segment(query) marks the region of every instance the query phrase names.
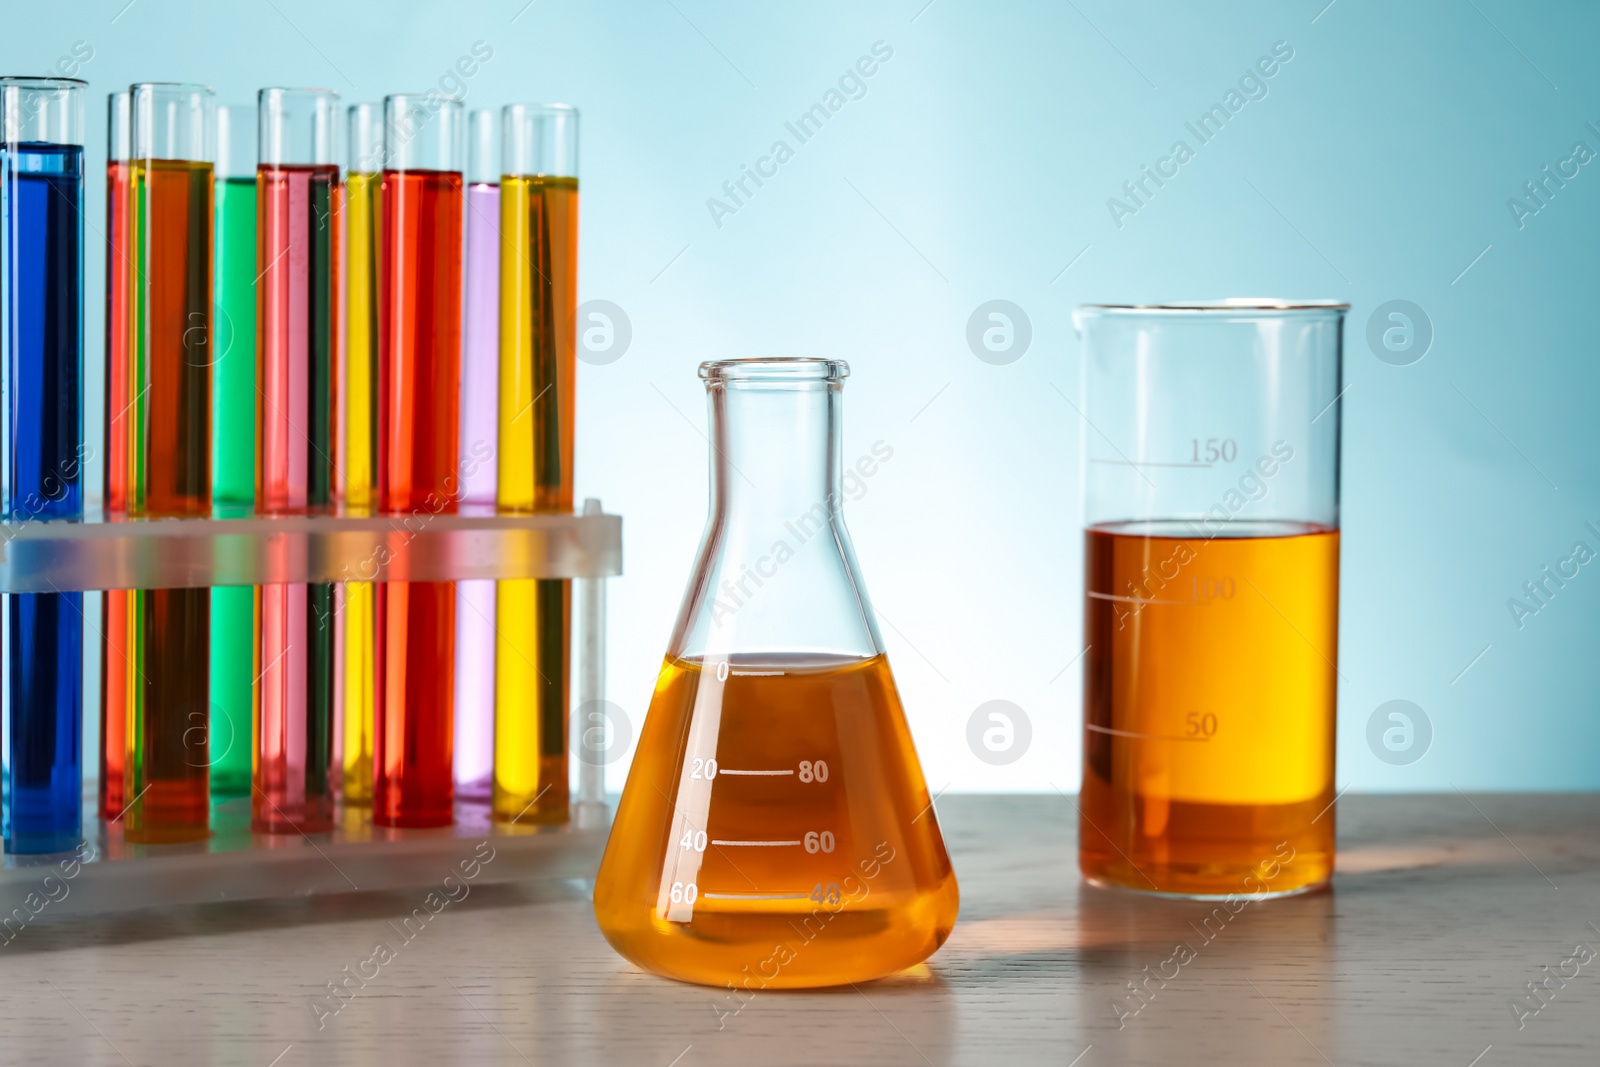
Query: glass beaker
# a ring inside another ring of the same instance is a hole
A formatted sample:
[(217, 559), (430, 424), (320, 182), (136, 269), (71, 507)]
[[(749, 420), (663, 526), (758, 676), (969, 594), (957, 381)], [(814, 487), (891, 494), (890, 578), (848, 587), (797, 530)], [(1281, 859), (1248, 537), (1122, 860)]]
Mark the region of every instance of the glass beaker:
[(1232, 302), (1155, 307), (1083, 306), (1074, 318), (1084, 344), (1085, 574), (1084, 760), (1080, 807), (1080, 868), (1090, 882), (1189, 896), (1274, 895), (1311, 889), (1330, 878), (1334, 855), (1334, 777), (1339, 547), (1338, 516), (1342, 303)]
[(922, 961), (944, 942), (956, 921), (959, 893), (843, 520), (839, 416), (844, 363), (816, 358), (703, 363), (712, 432), (710, 514), (695, 568), (653, 697), (595, 886), (595, 916), (610, 945), (633, 962), (665, 976), (738, 990), (832, 985), (877, 978)]

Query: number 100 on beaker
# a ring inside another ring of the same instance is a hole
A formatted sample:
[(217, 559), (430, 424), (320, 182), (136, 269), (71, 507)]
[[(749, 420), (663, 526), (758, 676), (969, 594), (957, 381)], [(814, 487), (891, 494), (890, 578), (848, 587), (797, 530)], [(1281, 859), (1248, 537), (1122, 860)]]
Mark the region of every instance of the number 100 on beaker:
[(1189, 896), (1264, 896), (1304, 891), (1324, 884), (1332, 873), (1339, 548), (1338, 517), (1342, 303), (1250, 301), (1148, 307), (1080, 306), (1074, 318), (1084, 345), (1085, 568), (1084, 753), (1080, 809), (1080, 867), (1093, 883)]

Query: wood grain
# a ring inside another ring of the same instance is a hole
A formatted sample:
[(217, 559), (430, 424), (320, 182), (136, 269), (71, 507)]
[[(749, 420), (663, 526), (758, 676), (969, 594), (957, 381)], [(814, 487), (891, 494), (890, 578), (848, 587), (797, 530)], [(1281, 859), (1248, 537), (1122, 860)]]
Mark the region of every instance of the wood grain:
[[(1523, 984), (1558, 970), (1579, 943), (1600, 948), (1600, 796), (1471, 796), (1349, 797), (1340, 802), (1340, 871), (1331, 892), (1249, 905), (1219, 920), (1209, 904), (1090, 889), (1077, 878), (1073, 802), (1060, 796), (945, 797), (938, 809), (964, 891), (961, 920), (950, 942), (924, 968), (879, 983), (818, 993), (759, 993), (739, 1010), (715, 992), (642, 975), (611, 952), (596, 932), (582, 881), (483, 885), (433, 917), (320, 1027), (312, 1003), (381, 941), (400, 944), (395, 925), (425, 903), (418, 892), (166, 908), (108, 917), (39, 918), (0, 950), (0, 1063), (13, 1064), (503, 1064), (779, 1065), (1044, 1063), (1085, 1067), (1112, 1063), (1593, 1065), (1600, 1056), (1600, 957), (1534, 1002)], [(1543, 1004), (1519, 1020), (1509, 1003)], [(1127, 982), (1143, 983), (1147, 997), (1131, 1000)], [(1193, 957), (1172, 964), (1180, 941)]]

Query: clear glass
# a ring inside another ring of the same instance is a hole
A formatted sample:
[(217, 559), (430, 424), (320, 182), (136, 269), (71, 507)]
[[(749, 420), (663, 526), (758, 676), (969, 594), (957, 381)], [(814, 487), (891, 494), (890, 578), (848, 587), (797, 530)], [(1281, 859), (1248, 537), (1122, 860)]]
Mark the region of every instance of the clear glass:
[(195, 84), (151, 82), (132, 85), (132, 158), (212, 163), (215, 155), (215, 95), (209, 87)]
[(124, 161), (130, 159), (132, 154), (132, 124), (131, 117), (132, 95), (131, 90), (120, 90), (108, 94), (108, 161)]
[(374, 103), (352, 104), (347, 110), (347, 125), (348, 171), (361, 174), (376, 173), (382, 169), (384, 159), (383, 120), (382, 106)]
[(384, 141), (385, 169), (392, 171), (425, 170), (448, 172), (462, 172), (464, 159), (465, 112), (461, 102), (432, 94), (393, 94), (384, 99)]
[(83, 92), (88, 83), (77, 79), (61, 78), (6, 77), (0, 80), (0, 139), (8, 143), (29, 142), (81, 147), (84, 143)]
[(218, 106), (216, 113), (217, 133), (217, 155), (215, 174), (217, 180), (248, 179), (254, 183), (258, 159), (257, 104), (232, 104)]
[(1314, 888), (1331, 876), (1334, 851), (1334, 741), (1337, 673), (1339, 455), (1342, 304), (1270, 301), (1156, 307), (1084, 306), (1074, 316), (1084, 346), (1085, 566), (1084, 768), (1080, 801), (1080, 868), (1091, 882), (1192, 896), (1274, 895)]
[(479, 109), (471, 112), (468, 119), (468, 163), (467, 176), (469, 184), (497, 184), (500, 176), (497, 146), (496, 112), (492, 109)]
[(502, 173), (506, 175), (578, 177), (578, 111), (566, 105), (512, 104), (502, 109)]
[(615, 950), (644, 968), (682, 980), (743, 989), (823, 986), (871, 980), (923, 961), (945, 941), (955, 922), (960, 896), (844, 523), (839, 409), (846, 364), (827, 360), (740, 360), (701, 365), (712, 417), (711, 506), (706, 531), (595, 884), (594, 905), (600, 928)]
[(260, 124), (259, 159), (261, 164), (336, 166), (339, 104), (338, 93), (323, 89), (267, 88), (260, 90), (258, 101)]

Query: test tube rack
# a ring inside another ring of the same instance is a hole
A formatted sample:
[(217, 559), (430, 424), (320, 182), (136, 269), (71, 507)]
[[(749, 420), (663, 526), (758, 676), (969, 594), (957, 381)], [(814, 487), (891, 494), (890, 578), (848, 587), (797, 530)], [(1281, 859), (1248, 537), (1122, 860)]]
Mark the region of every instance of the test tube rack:
[(622, 573), (621, 519), (590, 498), (577, 514), (502, 515), (463, 508), (460, 514), (263, 517), (244, 514), (195, 519), (44, 521), (0, 524), (0, 593), (20, 593), (204, 587), (284, 583), (547, 579), (574, 579), (574, 705), (570, 712), (576, 784), (570, 822), (562, 825), (530, 826), (494, 824), (486, 806), (458, 801), (453, 827), (404, 830), (373, 826), (365, 809), (341, 809), (332, 834), (270, 835), (251, 832), (249, 797), (213, 801), (211, 837), (187, 844), (147, 845), (123, 841), (119, 824), (94, 818), (94, 797), (85, 797), (84, 841), (76, 855), (5, 855), (0, 867), (0, 922), (35, 896), (55, 915), (128, 910), (147, 907), (419, 887), (435, 884), (487, 839), (495, 858), (481, 867), (475, 883), (593, 876), (609, 826), (603, 748), (585, 742), (586, 712), (604, 701), (606, 580)]

